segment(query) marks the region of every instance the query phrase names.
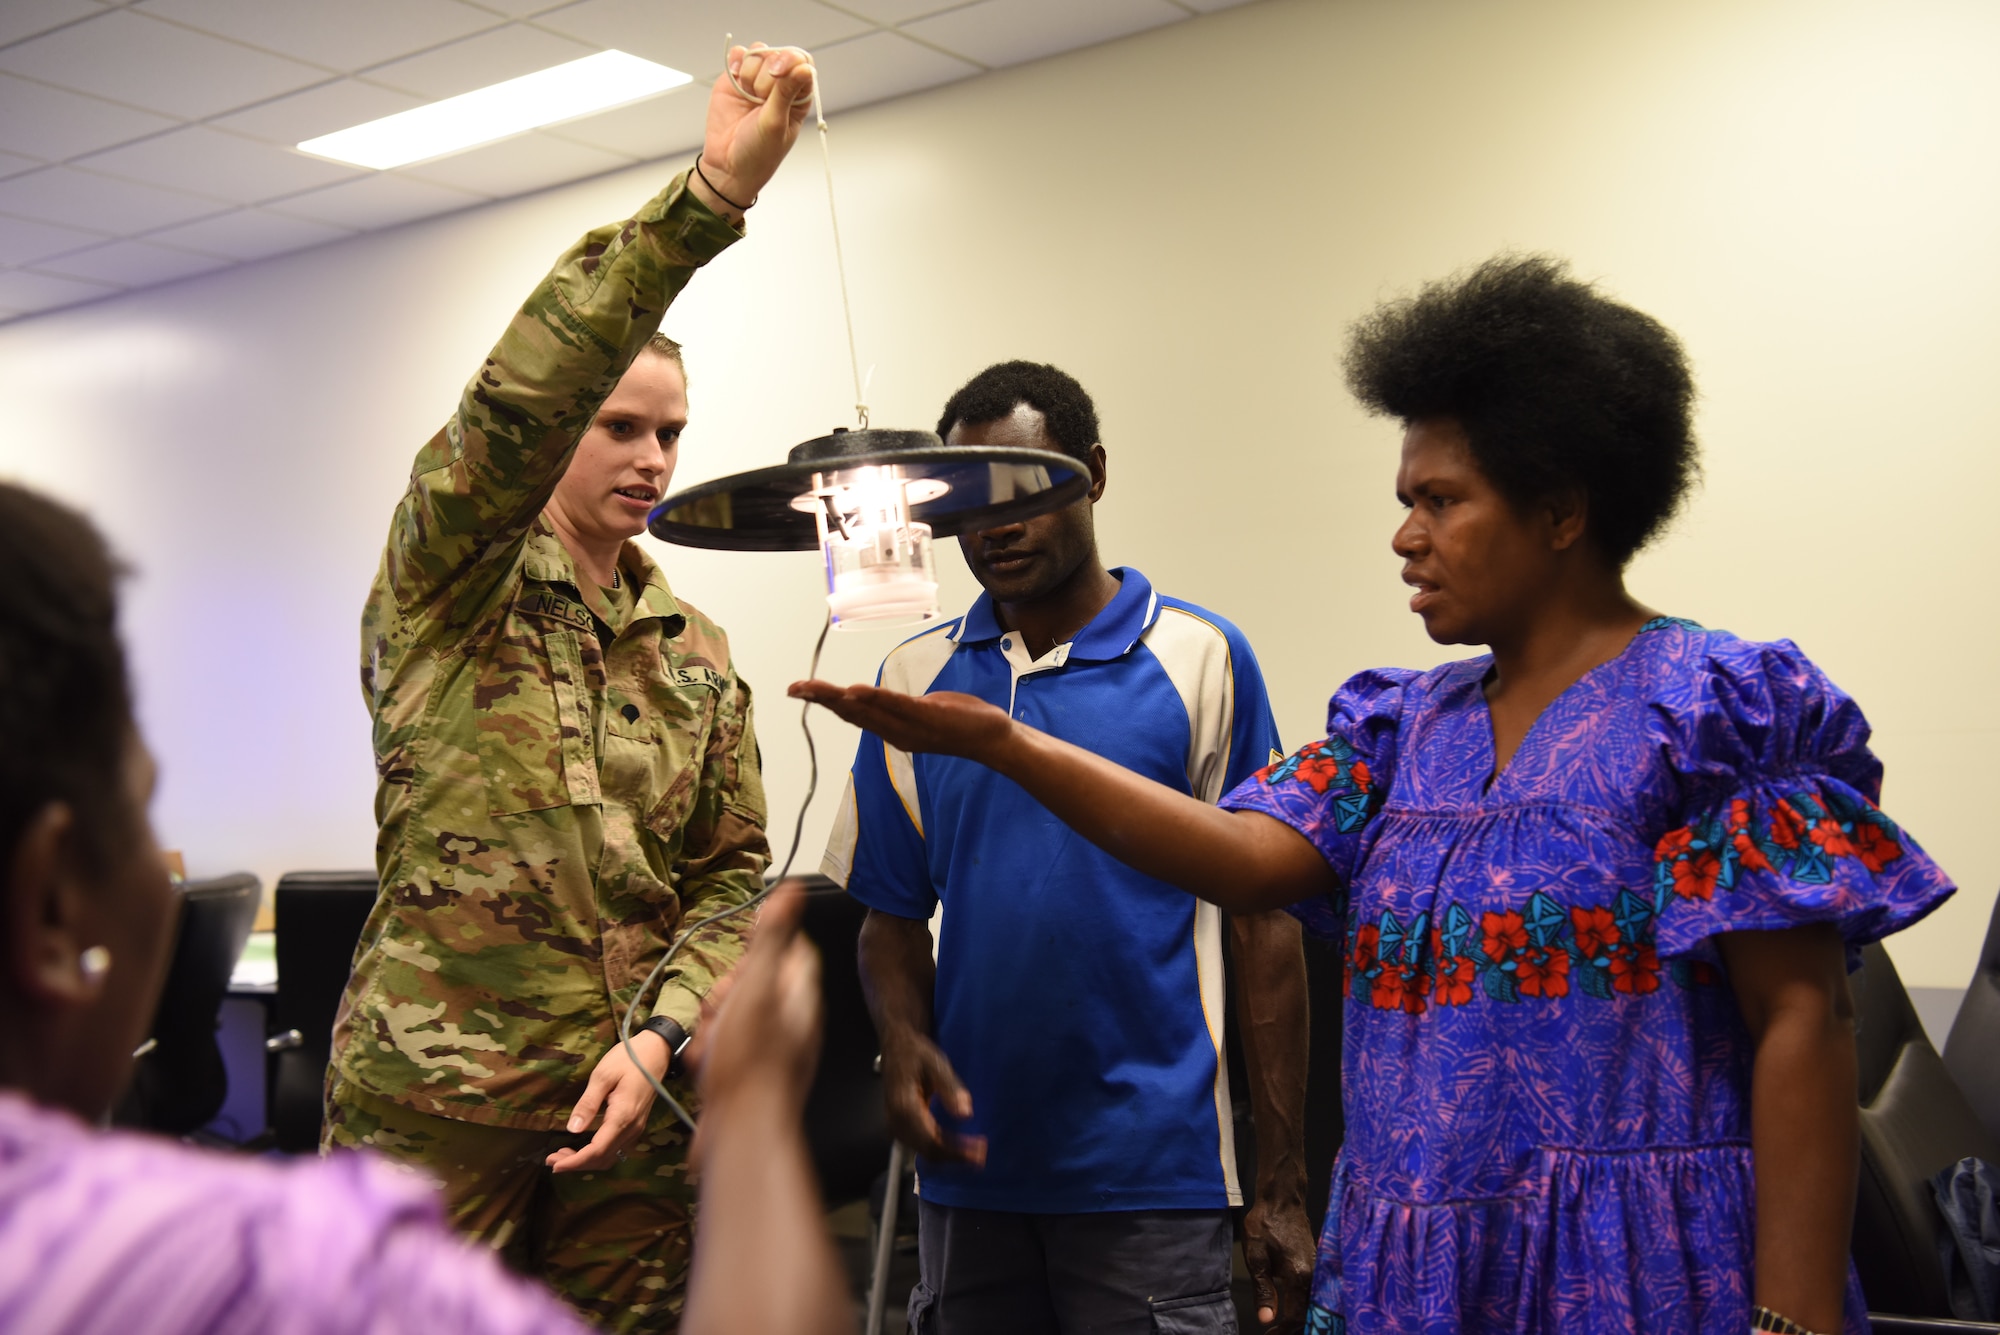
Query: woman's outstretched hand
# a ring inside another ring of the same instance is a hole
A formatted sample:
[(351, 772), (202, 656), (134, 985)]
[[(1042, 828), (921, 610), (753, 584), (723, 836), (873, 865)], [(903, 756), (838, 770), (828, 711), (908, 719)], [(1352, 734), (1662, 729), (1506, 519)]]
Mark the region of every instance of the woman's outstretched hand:
[(992, 764), (1014, 732), (1014, 723), (1006, 712), (974, 695), (952, 692), (913, 696), (861, 684), (840, 688), (822, 680), (795, 682), (787, 691), (791, 697), (819, 704), (842, 719), (882, 738), (888, 745), (907, 752), (952, 755)]

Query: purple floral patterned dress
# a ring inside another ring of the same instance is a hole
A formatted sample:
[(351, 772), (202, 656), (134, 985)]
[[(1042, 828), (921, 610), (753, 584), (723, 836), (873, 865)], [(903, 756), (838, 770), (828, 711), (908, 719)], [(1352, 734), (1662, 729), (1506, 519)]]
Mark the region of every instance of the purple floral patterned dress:
[[(1853, 950), (1919, 919), (1954, 890), (1940, 869), (1874, 805), (1881, 777), (1861, 711), (1790, 643), (1760, 644), (1662, 617), (1550, 704), (1496, 780), (1483, 657), (1422, 672), (1368, 671), (1347, 682), (1330, 704), (1328, 736), (1244, 782), (1222, 805), (1267, 813), (1309, 837), (1347, 888), (1344, 895), (1293, 907), (1309, 929), (1344, 942), (1347, 962), (1344, 1086), (1347, 1131), (1319, 1253), (1308, 1332), (1692, 1332), (1743, 1335), (1752, 1299), (1754, 1177), (1749, 1132), (1750, 1044), (1712, 938), (1719, 933), (1835, 922)], [(1847, 1330), (1869, 1328), (1850, 1272)]]

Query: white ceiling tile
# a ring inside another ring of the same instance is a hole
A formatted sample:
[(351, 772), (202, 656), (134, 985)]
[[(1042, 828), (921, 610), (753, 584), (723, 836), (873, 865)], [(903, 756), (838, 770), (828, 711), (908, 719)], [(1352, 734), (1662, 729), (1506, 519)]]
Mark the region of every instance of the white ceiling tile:
[(531, 133), (406, 169), (412, 177), (498, 197), (511, 196), (632, 165), (633, 157)]
[(446, 98), (590, 55), (601, 48), (530, 28), (514, 25), (486, 32), (414, 57), (369, 70), (368, 80), (430, 99)]
[(244, 209), (149, 234), (149, 239), (234, 260), (249, 261), (355, 236), (353, 230), (254, 209)]
[(0, 308), (22, 313), (38, 312), (81, 303), (112, 294), (117, 291), (115, 287), (17, 270), (0, 270)]
[(427, 99), (352, 79), (341, 79), (212, 120), (213, 125), (287, 147), (321, 135), (363, 124), (422, 104)]
[(7, 0), (0, 8), (0, 45), (12, 43), (79, 19), (105, 13), (105, 8), (94, 0)]
[(772, 45), (792, 44), (814, 49), (869, 31), (871, 24), (810, 0), (673, 0), (585, 0), (534, 20), (537, 26), (561, 32), (600, 47), (618, 49), (688, 72), (705, 85), (720, 71), (726, 48), (725, 35), (733, 32), (738, 43), (762, 41)]
[(0, 152), (0, 178), (19, 174), (48, 164), (26, 157), (10, 153)]
[(977, 4), (902, 26), (903, 31), (990, 67), (1007, 66), (1095, 44), (1188, 18), (1187, 12), (1164, 0), (1096, 0), (1090, 5), (1078, 5), (1072, 0), (984, 0)]
[(136, 287), (161, 283), (228, 266), (232, 261), (135, 240), (119, 240), (37, 264), (36, 271), (64, 277)]
[(47, 222), (80, 226), (117, 234), (127, 234), (186, 221), (222, 210), (218, 202), (152, 186), (116, 180), (67, 167), (53, 167), (0, 181), (0, 212)]
[(270, 211), (360, 230), (388, 227), (419, 218), (450, 212), (483, 202), (485, 197), (406, 176), (400, 173), (383, 172), (288, 199)]
[(258, 47), (315, 64), (350, 71), (411, 54), (504, 23), (502, 17), (450, 0), (257, 0), (142, 0), (137, 9), (195, 26)]
[(78, 229), (0, 216), (0, 266), (18, 266), (76, 249), (104, 239), (101, 235)]
[(894, 33), (878, 32), (818, 51), (814, 57), (823, 72), (825, 105), (829, 112), (848, 109), (963, 78), (981, 72), (977, 65), (933, 50)]
[(0, 147), (58, 161), (78, 154), (104, 148), (172, 127), (177, 122), (157, 115), (0, 73)]
[(968, 4), (978, 0), (839, 0), (841, 7), (879, 23), (898, 24)]
[(706, 86), (690, 85), (651, 100), (569, 122), (542, 132), (548, 136), (597, 147), (638, 160), (650, 160), (699, 147), (704, 137), (708, 95)]
[(185, 190), (244, 204), (276, 198), (355, 177), (360, 170), (204, 126), (190, 126), (159, 137), (78, 159), (76, 166), (128, 179)]
[(174, 116), (202, 118), (325, 80), (327, 73), (281, 57), (264, 53), (123, 9), (0, 50), (0, 68)]

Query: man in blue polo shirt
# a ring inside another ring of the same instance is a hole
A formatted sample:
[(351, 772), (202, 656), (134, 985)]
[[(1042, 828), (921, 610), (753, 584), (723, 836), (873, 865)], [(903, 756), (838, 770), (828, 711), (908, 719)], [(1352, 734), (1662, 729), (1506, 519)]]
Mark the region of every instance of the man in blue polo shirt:
[[(1296, 924), (1283, 913), (1233, 919), (1085, 844), (1012, 782), (965, 760), (899, 752), (864, 734), (823, 869), (870, 909), (860, 940), (860, 967), (880, 1036), (890, 1129), (919, 1154), (921, 1279), (909, 1302), (916, 1335), (1051, 1332), (1232, 1332), (1229, 1207), (1240, 1205), (1224, 1039), (1223, 933), (1229, 932), (1257, 1140), (1258, 1187), (1243, 1227), (1263, 1322), (1294, 1330), (1303, 1316), (1314, 1245), (1303, 1209), (1302, 1113), (1306, 1042), (1305, 969)], [(1157, 592), (1136, 569), (1106, 570), (1096, 550), (1092, 508), (1106, 488), (1106, 458), (1090, 396), (1053, 366), (1010, 361), (981, 372), (948, 402), (938, 429), (948, 443), (1062, 450), (1089, 465), (1089, 497), (1053, 514), (960, 538), (962, 553), (985, 591), (966, 615), (907, 641), (885, 659), (877, 684), (908, 693), (965, 691), (1005, 707), (1038, 728), (1211, 801), (1281, 753), (1260, 671), (1243, 635), (1220, 617)], [(928, 920), (943, 905), (935, 958)]]

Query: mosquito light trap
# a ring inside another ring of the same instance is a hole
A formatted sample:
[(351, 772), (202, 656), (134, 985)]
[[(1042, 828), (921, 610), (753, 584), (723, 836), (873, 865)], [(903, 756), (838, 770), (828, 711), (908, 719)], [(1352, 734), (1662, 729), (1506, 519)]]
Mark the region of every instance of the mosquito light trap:
[(651, 533), (666, 541), (703, 548), (757, 551), (820, 550), (832, 625), (843, 628), (907, 625), (938, 616), (933, 540), (1038, 515), (1072, 503), (1088, 491), (1089, 479), (1078, 460), (1048, 451), (1022, 448), (948, 447), (931, 431), (865, 428), (836, 431), (793, 447), (785, 464), (718, 479), (669, 497), (652, 513)]
[[(830, 624), (844, 629), (912, 624), (939, 615), (931, 540), (1036, 516), (1073, 503), (1087, 491), (1090, 479), (1077, 460), (1051, 452), (1020, 448), (948, 447), (931, 431), (870, 428), (844, 271), (826, 123), (817, 72), (811, 97), (825, 168), (831, 233), (854, 384), (858, 429), (841, 428), (792, 448), (785, 464), (719, 479), (667, 497), (650, 515), (649, 530), (663, 541), (713, 549), (768, 551), (817, 549), (823, 554)], [(729, 74), (732, 85), (747, 101), (759, 101)]]

